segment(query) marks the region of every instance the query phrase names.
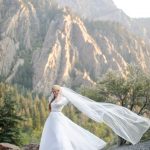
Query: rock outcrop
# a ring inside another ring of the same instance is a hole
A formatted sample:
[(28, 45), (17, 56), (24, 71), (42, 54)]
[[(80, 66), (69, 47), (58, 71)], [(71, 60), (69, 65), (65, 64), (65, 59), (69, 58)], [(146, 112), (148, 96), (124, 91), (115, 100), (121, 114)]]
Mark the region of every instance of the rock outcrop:
[(146, 141), (148, 142), (139, 143), (134, 145), (126, 145), (118, 147), (114, 148), (116, 147), (113, 148), (112, 146), (110, 149), (107, 150), (150, 150), (150, 141)]
[(9, 143), (0, 143), (0, 150), (21, 150), (19, 147)]

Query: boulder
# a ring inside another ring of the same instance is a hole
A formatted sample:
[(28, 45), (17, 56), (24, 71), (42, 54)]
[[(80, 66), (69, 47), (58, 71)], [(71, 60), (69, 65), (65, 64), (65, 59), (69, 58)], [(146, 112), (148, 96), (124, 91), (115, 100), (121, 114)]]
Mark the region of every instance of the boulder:
[(19, 150), (21, 149), (17, 146), (9, 143), (0, 143), (0, 150)]

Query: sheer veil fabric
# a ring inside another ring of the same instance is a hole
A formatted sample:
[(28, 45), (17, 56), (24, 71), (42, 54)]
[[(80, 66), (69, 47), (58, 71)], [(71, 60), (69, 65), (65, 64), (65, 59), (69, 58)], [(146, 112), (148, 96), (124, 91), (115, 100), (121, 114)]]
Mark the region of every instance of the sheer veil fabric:
[(51, 103), (51, 111), (48, 116), (44, 126), (40, 142), (39, 150), (99, 150), (105, 147), (107, 143), (92, 133), (81, 127), (73, 122), (68, 118), (61, 112), (64, 106), (69, 103), (73, 104), (76, 108), (93, 120), (100, 123), (104, 123), (110, 127), (116, 134), (128, 141), (134, 144), (138, 143), (144, 133), (149, 129), (150, 125), (150, 120), (147, 118), (138, 115), (128, 109), (124, 107), (109, 103), (97, 102), (93, 100), (81, 95), (77, 93), (71, 89), (66, 87), (61, 87), (59, 94), (56, 99), (52, 101), (54, 95), (52, 93), (49, 99), (49, 103)]
[(100, 102), (96, 102), (93, 100), (81, 95), (77, 93), (71, 89), (66, 87), (61, 87), (62, 91), (62, 95), (66, 97), (74, 106), (90, 118), (97, 122), (102, 123), (102, 122), (106, 124), (118, 135), (133, 144), (135, 144), (139, 142), (143, 134), (149, 129), (150, 125), (150, 120), (147, 118), (140, 116), (126, 108), (121, 106), (109, 103)]

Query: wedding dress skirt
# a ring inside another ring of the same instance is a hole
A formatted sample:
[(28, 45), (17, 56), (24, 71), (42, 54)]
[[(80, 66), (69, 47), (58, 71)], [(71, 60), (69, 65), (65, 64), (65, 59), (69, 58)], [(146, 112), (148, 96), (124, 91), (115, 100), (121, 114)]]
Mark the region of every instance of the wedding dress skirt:
[(93, 134), (83, 128), (79, 126), (73, 122), (68, 118), (60, 112), (51, 112), (48, 117), (45, 123), (42, 134), (40, 145), (40, 150), (99, 150), (103, 148), (106, 144), (105, 142)]

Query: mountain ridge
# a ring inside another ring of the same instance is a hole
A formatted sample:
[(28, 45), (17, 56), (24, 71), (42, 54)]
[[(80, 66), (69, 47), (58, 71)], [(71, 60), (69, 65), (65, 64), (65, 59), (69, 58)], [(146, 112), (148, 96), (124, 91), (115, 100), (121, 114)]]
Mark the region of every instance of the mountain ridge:
[[(22, 77), (20, 72), (25, 68), (33, 71), (33, 76), (31, 76), (33, 89), (35, 91), (47, 94), (53, 84), (55, 83), (75, 87), (82, 85), (80, 84), (91, 85), (95, 84), (96, 80), (110, 69), (119, 70), (121, 74), (128, 64), (138, 65), (145, 71), (150, 71), (149, 65), (150, 63), (149, 56), (150, 58), (150, 45), (146, 36), (138, 35), (131, 31), (126, 25), (110, 20), (92, 20), (88, 18), (82, 18), (67, 7), (60, 8), (56, 3), (51, 3), (47, 0), (42, 1), (40, 0), (35, 1), (33, 0), (28, 1), (20, 0), (14, 0), (13, 2), (9, 0), (1, 0), (0, 13), (0, 58), (0, 75), (3, 80), (12, 83), (19, 83)], [(149, 21), (147, 22), (143, 22), (141, 26), (148, 25)]]

